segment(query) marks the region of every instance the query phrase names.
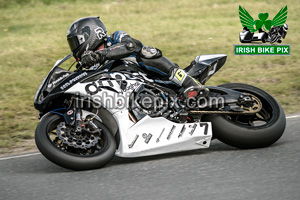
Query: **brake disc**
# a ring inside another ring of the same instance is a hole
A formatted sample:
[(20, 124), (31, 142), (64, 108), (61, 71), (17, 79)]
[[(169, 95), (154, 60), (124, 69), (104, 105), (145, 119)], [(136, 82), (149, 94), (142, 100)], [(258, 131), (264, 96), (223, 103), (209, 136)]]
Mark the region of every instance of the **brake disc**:
[(96, 136), (87, 132), (82, 132), (78, 133), (74, 131), (69, 127), (66, 126), (65, 122), (62, 122), (57, 126), (56, 133), (61, 141), (67, 145), (70, 146), (77, 148), (83, 149), (87, 149), (92, 147), (96, 145), (98, 143), (99, 139), (100, 138)]

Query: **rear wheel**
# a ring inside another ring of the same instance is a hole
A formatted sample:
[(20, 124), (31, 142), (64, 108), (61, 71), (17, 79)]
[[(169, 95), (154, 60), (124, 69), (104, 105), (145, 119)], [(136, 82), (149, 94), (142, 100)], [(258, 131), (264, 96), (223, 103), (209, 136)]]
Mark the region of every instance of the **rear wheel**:
[(284, 131), (286, 123), (285, 115), (283, 110), (277, 101), (270, 95), (266, 92), (256, 87), (244, 84), (236, 83), (230, 83), (218, 86), (222, 87), (253, 95), (261, 101), (262, 105), (262, 109), (258, 113), (250, 115), (207, 115), (203, 116), (203, 121), (208, 121), (212, 122), (213, 134), (216, 138), (225, 143), (234, 147), (241, 148), (259, 148), (268, 146), (276, 142), (282, 135)]
[(262, 37), (262, 42), (265, 43), (266, 43), (266, 41), (268, 37), (267, 33), (264, 33)]
[(59, 115), (55, 114), (48, 114), (42, 118), (36, 129), (35, 138), (36, 144), (41, 153), (48, 159), (54, 163), (63, 167), (74, 170), (83, 170), (99, 168), (109, 163), (114, 156), (116, 148), (115, 140), (107, 128), (100, 122), (94, 119), (91, 121), (99, 128), (92, 127), (88, 127), (88, 131), (76, 133), (73, 127), (66, 125), (63, 118)]

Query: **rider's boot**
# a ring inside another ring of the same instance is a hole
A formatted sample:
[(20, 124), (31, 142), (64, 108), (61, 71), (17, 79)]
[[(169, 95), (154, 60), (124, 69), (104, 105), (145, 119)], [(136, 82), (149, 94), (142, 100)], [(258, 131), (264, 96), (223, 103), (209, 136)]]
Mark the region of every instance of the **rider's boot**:
[(170, 78), (169, 79), (178, 85), (183, 87), (184, 88), (183, 95), (186, 98), (205, 97), (207, 97), (209, 93), (209, 92), (208, 88), (207, 88), (198, 81), (189, 75), (182, 69), (178, 68), (174, 68), (171, 72)]

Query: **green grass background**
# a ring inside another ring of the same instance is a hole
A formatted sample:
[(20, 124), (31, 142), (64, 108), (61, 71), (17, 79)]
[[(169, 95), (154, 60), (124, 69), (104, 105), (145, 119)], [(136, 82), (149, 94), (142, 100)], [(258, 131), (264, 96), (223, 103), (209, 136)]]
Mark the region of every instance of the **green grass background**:
[[(10, 151), (11, 148), (24, 145), (23, 140), (33, 138), (35, 128), (38, 122), (38, 113), (33, 107), (33, 101), (35, 93), (40, 83), (57, 60), (70, 53), (66, 39), (66, 32), (71, 23), (79, 18), (89, 16), (99, 16), (105, 24), (109, 33), (119, 30), (124, 30), (133, 37), (140, 40), (146, 45), (151, 45), (161, 49), (166, 56), (183, 67), (187, 66), (197, 55), (224, 53), (228, 55), (227, 64), (206, 84), (215, 85), (231, 82), (241, 82), (254, 85), (267, 91), (275, 97), (282, 105), (286, 113), (300, 112), (300, 57), (300, 26), (300, 8), (299, 1), (294, 0), (282, 1), (250, 1), (218, 0), (214, 1), (204, 0), (187, 0), (183, 1), (169, 0), (120, 0), (116, 1), (100, 0), (77, 1), (65, 0), (61, 1), (57, 0), (0, 0), (0, 138), (0, 153)], [(288, 5), (288, 16), (287, 21), (289, 28), (284, 44), (291, 44), (291, 56), (233, 56), (234, 44), (239, 44), (239, 33), (242, 29), (238, 14), (239, 5), (245, 7), (254, 19), (258, 19), (257, 15), (261, 12), (268, 12), (271, 20), (283, 6)]]

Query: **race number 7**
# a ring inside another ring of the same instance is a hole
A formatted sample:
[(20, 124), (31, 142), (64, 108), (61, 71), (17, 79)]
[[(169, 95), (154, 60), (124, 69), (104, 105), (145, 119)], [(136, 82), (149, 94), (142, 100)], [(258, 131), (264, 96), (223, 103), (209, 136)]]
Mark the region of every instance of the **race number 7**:
[(207, 135), (208, 129), (208, 123), (200, 123), (200, 127), (205, 127), (204, 130), (204, 135)]

